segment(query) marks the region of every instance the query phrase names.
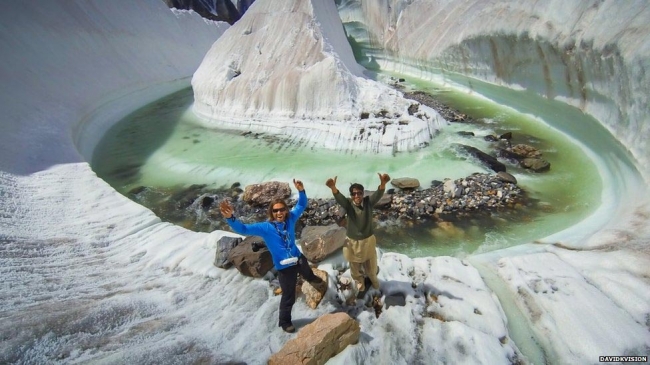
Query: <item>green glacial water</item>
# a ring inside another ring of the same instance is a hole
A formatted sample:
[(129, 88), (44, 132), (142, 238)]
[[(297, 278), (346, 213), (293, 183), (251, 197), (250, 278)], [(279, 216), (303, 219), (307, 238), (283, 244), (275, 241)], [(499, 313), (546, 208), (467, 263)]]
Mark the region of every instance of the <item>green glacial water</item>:
[[(236, 182), (244, 185), (273, 180), (290, 182), (293, 178), (304, 180), (309, 197), (326, 198), (332, 196), (324, 183), (329, 177), (338, 176), (338, 184), (343, 190), (351, 182), (359, 182), (372, 191), (378, 184), (377, 172), (388, 172), (393, 178), (404, 177), (418, 178), (423, 187), (428, 187), (432, 180), (456, 179), (478, 172), (490, 172), (478, 163), (458, 154), (453, 144), (464, 143), (490, 153), (490, 143), (483, 140), (483, 135), (513, 132), (512, 144), (525, 143), (542, 150), (544, 158), (551, 163), (551, 170), (545, 173), (533, 173), (512, 165), (507, 165), (509, 171), (537, 204), (510, 214), (496, 213), (488, 217), (459, 220), (443, 227), (431, 221), (379, 224), (378, 243), (382, 250), (405, 253), (410, 256), (453, 255), (459, 256), (502, 248), (536, 240), (576, 224), (596, 209), (601, 201), (602, 183), (592, 156), (579, 140), (560, 131), (549, 124), (543, 111), (552, 111), (555, 123), (562, 123), (564, 118), (574, 120), (577, 113), (570, 107), (540, 105), (541, 111), (538, 115), (519, 111), (518, 102), (529, 103), (530, 94), (496, 87), (492, 92), (508, 101), (497, 104), (480, 95), (472, 95), (409, 77), (406, 84), (408, 88), (429, 92), (447, 104), (480, 121), (476, 124), (453, 123), (438, 134), (427, 147), (415, 152), (392, 154), (379, 154), (325, 150), (285, 142), (266, 136), (243, 135), (239, 132), (208, 129), (199, 126), (191, 108), (193, 97), (189, 88), (168, 96), (143, 107), (117, 123), (108, 131), (95, 150), (91, 165), (98, 175), (123, 194), (142, 186), (157, 188), (161, 197), (138, 202), (156, 211), (154, 206), (167, 195), (176, 194), (192, 184), (204, 184), (216, 188), (229, 186)], [(458, 135), (460, 131), (472, 131), (477, 136), (469, 138)]]

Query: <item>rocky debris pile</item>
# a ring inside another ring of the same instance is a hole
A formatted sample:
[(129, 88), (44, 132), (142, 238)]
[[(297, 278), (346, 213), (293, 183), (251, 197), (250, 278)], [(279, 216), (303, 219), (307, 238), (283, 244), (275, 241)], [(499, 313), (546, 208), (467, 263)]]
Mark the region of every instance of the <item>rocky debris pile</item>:
[[(446, 120), (452, 122), (470, 122), (473, 120), (467, 116), (467, 115), (444, 104), (437, 100), (431, 95), (427, 93), (420, 91), (416, 91), (412, 92), (404, 92), (404, 98), (411, 99), (417, 101), (423, 105), (430, 107), (435, 110)], [(399, 87), (401, 85), (395, 85)]]
[[(374, 211), (376, 218), (382, 221), (408, 219), (420, 219), (442, 215), (446, 215), (448, 220), (478, 212), (484, 213), (490, 211), (517, 207), (517, 204), (525, 204), (527, 197), (524, 191), (517, 186), (515, 177), (503, 171), (496, 174), (487, 174), (477, 173), (457, 180), (433, 181), (429, 188), (421, 188), (417, 179), (403, 178), (394, 179), (396, 183), (407, 182), (410, 188), (396, 189), (388, 189)], [(231, 230), (219, 212), (217, 204), (224, 199), (230, 199), (235, 209), (235, 214), (244, 224), (267, 220), (267, 200), (245, 200), (241, 198), (243, 191), (236, 182), (228, 188), (211, 189), (203, 185), (193, 185), (186, 189), (169, 196), (158, 205), (151, 208), (162, 219), (196, 231)], [(308, 206), (298, 222), (296, 229), (296, 237), (301, 239), (303, 228), (310, 226), (321, 226), (344, 225), (344, 213), (333, 198), (321, 199), (308, 198)], [(324, 234), (310, 238), (311, 241), (322, 240), (321, 244), (315, 245), (311, 259), (316, 261), (335, 245)], [(134, 200), (149, 206), (145, 201), (151, 201), (151, 197), (160, 195), (160, 191), (142, 187), (134, 190), (128, 195)], [(296, 203), (296, 199), (289, 199), (287, 203), (291, 209)], [(260, 185), (270, 184), (274, 186), (282, 183), (268, 182)], [(366, 191), (367, 196), (373, 191)]]
[(516, 185), (516, 179), (507, 173), (500, 173), (496, 175), (477, 174), (455, 180), (447, 179), (443, 183), (434, 182), (435, 186), (426, 189), (395, 192), (392, 196), (390, 209), (382, 209), (378, 210), (382, 219), (419, 219), (444, 214), (454, 214), (458, 216), (466, 216), (476, 211), (488, 211), (506, 208), (513, 208), (522, 203), (525, 197), (524, 191)]

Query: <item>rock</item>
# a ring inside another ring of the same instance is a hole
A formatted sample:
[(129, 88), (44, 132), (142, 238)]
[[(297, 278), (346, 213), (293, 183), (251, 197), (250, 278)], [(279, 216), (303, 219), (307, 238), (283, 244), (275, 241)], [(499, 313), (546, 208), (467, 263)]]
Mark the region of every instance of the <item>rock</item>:
[(506, 172), (505, 172), (501, 171), (503, 172), (498, 172), (496, 175), (499, 180), (505, 182), (516, 184), (517, 184), (517, 182), (516, 178), (512, 175)]
[(497, 151), (497, 156), (501, 158), (505, 159), (512, 163), (518, 163), (523, 157), (505, 148), (499, 148)]
[(456, 133), (458, 134), (458, 135), (466, 137), (472, 137), (476, 135), (473, 132), (469, 131), (460, 131)]
[(420, 185), (419, 180), (414, 178), (410, 178), (406, 177), (407, 178), (399, 178), (393, 179), (390, 181), (392, 185), (398, 188), (403, 189), (414, 189), (419, 187)]
[(455, 197), (455, 194), (457, 190), (457, 187), (454, 181), (454, 180), (449, 179), (444, 182), (443, 187), (443, 191), (451, 197)]
[(526, 158), (521, 161), (520, 165), (525, 168), (529, 169), (535, 172), (541, 172), (548, 171), (550, 168), (550, 163), (547, 161), (543, 159), (539, 158)]
[(226, 269), (232, 266), (232, 263), (228, 259), (229, 254), (232, 249), (242, 242), (242, 237), (233, 237), (225, 236), (220, 238), (217, 242), (217, 246), (214, 264), (217, 267)]
[(281, 350), (271, 356), (267, 363), (270, 365), (283, 365), (292, 364), (315, 365), (325, 364), (328, 360), (342, 351), (349, 345), (358, 343), (360, 333), (360, 325), (346, 313), (340, 312), (341, 313), (326, 314), (306, 326), (300, 330), (294, 339), (289, 340)]
[(508, 132), (499, 136), (499, 139), (504, 140), (511, 140), (512, 138), (512, 132)]
[(358, 290), (353, 279), (349, 277), (345, 276), (341, 276), (339, 279), (340, 293), (340, 297), (346, 305), (351, 306), (356, 302), (356, 298)]
[(301, 290), (305, 296), (307, 305), (314, 310), (319, 304), (322, 300), (328, 288), (328, 277), (327, 272), (316, 268), (312, 268), (314, 274), (322, 279), (323, 283), (317, 287), (306, 281), (304, 281)]
[(517, 144), (511, 148), (511, 152), (523, 158), (529, 158), (540, 157), (542, 154), (539, 150), (529, 145), (523, 144)]
[[(265, 245), (260, 248), (260, 243), (264, 242), (262, 238), (257, 236), (249, 236), (231, 250), (228, 256), (228, 261), (232, 263), (237, 269), (241, 273), (246, 276), (260, 278), (264, 276), (273, 266), (272, 258), (270, 253)], [(260, 249), (254, 252), (253, 247), (259, 248)], [(258, 243), (255, 245), (252, 243)]]
[(406, 302), (405, 299), (405, 295), (402, 293), (393, 293), (395, 294), (387, 295), (384, 300), (384, 303), (387, 309), (391, 306), (405, 306)]
[(285, 199), (289, 198), (291, 194), (291, 190), (288, 183), (285, 183), (274, 181), (258, 184), (246, 185), (243, 196), (243, 200), (247, 203), (254, 206), (265, 206), (275, 199)]
[(474, 147), (460, 144), (458, 146), (480, 161), (495, 172), (506, 171), (506, 168), (504, 164), (500, 162), (494, 157)]
[(334, 225), (322, 226), (308, 226), (304, 228), (301, 234), (300, 244), (304, 255), (311, 262), (317, 263), (321, 261), (332, 253), (340, 249), (345, 242), (346, 234), (346, 228), (333, 224)]
[(196, 199), (198, 197), (202, 194), (202, 190), (208, 185), (202, 184), (194, 184), (190, 186), (173, 194), (170, 198), (170, 201), (174, 201), (176, 209), (184, 209), (190, 206)]
[[(386, 191), (380, 200), (379, 200), (375, 206), (375, 207), (380, 208), (387, 207), (391, 205), (392, 199), (392, 195), (394, 194), (387, 192)], [(390, 189), (388, 190), (393, 190), (394, 192), (394, 189)]]

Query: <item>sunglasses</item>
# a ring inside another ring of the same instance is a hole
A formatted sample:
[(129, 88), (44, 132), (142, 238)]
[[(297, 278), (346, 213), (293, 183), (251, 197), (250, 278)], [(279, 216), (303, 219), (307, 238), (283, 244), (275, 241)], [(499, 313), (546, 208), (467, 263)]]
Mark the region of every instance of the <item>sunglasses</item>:
[(351, 196), (363, 196), (364, 193), (362, 192), (351, 192)]
[(286, 207), (282, 207), (284, 208), (274, 209), (272, 209), (272, 212), (275, 213), (282, 212), (287, 210)]

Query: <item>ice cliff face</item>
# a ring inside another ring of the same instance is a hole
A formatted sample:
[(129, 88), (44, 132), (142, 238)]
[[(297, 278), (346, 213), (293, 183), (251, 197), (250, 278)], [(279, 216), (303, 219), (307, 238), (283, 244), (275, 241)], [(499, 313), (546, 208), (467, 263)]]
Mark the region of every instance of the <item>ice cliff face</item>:
[(406, 150), (419, 147), (429, 142), (436, 129), (444, 122), (435, 111), (403, 97), (401, 93), (365, 77), (362, 69), (355, 61), (333, 1), (256, 1), (242, 19), (231, 28), (213, 46), (194, 75), (192, 82), (195, 98), (194, 111), (203, 118), (207, 126), (267, 132), (305, 140), (313, 144), (336, 149), (356, 149), (378, 151), (383, 149)]
[[(533, 91), (548, 98), (562, 100), (592, 115), (611, 131), (633, 154), (646, 181), (650, 181), (650, 143), (647, 138), (650, 131), (650, 76), (647, 71), (650, 67), (650, 44), (646, 41), (650, 30), (650, 3), (642, 0), (620, 1), (573, 0), (525, 1), (424, 1), (383, 0), (379, 1), (346, 1), (344, 12), (349, 19), (363, 22), (369, 30), (369, 38), (377, 47), (386, 49), (398, 63), (425, 68), (436, 68), (490, 82)], [(390, 68), (386, 60), (377, 59), (378, 63)], [(471, 88), (471, 79), (465, 79), (465, 84)]]

